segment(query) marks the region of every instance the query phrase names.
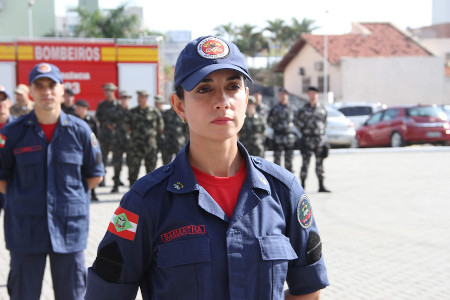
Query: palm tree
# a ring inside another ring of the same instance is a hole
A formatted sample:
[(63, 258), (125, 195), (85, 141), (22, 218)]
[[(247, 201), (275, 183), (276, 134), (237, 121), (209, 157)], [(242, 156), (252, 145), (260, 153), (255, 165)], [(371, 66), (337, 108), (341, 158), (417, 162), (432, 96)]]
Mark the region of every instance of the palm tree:
[(214, 28), (215, 33), (213, 34), (220, 36), (221, 36), (231, 41), (235, 40), (236, 38), (237, 30), (238, 30), (234, 24), (232, 23), (227, 23), (229, 24), (221, 25), (220, 25)]
[(137, 37), (139, 34), (139, 22), (136, 15), (129, 15), (125, 14), (125, 5), (122, 5), (117, 8), (104, 12), (100, 10), (97, 10), (91, 13), (82, 7), (77, 7), (71, 11), (77, 12), (80, 18), (80, 22), (75, 29), (75, 36), (101, 38), (128, 38)]

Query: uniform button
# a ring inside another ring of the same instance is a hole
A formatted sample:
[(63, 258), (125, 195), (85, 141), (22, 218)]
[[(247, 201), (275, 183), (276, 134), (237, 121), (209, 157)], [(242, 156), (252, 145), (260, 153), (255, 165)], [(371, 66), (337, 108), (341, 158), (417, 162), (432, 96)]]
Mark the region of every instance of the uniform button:
[(255, 163), (259, 164), (263, 161), (259, 158), (256, 158), (254, 159)]
[(164, 166), (163, 170), (164, 172), (168, 172), (170, 169), (170, 167), (168, 166)]

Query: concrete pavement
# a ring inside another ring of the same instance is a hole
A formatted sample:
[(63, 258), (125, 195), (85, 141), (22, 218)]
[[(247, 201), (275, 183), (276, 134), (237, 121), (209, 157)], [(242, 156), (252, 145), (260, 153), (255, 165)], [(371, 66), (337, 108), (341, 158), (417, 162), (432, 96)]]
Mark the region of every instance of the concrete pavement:
[[(372, 300), (399, 299), (450, 299), (450, 239), (448, 233), (450, 226), (450, 147), (436, 147), (421, 146), (396, 149), (334, 149), (325, 162), (327, 188), (333, 190), (331, 194), (317, 193), (318, 186), (314, 171), (314, 160), (311, 164), (306, 186), (323, 242), (323, 249), (331, 285), (323, 291), (321, 299), (368, 299)], [(112, 167), (107, 167), (106, 188), (97, 188), (100, 201), (91, 205), (91, 221), (88, 244), (86, 251), (86, 263), (89, 267), (95, 258), (97, 247), (105, 232), (111, 216), (128, 187), (120, 187), (120, 194), (110, 194)], [(9, 254), (4, 245), (3, 230), (0, 230), (0, 299), (8, 299), (5, 285), (8, 272)], [(51, 277), (47, 266), (42, 292), (41, 299), (53, 299)], [(301, 159), (297, 152), (294, 163), (295, 173), (299, 174)], [(126, 168), (121, 177), (126, 182)], [(268, 152), (267, 159), (274, 160)]]

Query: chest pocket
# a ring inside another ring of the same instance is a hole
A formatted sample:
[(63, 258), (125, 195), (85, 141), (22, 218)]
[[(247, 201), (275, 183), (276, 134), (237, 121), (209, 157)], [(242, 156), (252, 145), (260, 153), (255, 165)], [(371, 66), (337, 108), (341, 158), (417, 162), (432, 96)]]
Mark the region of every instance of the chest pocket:
[(197, 238), (178, 241), (174, 241), (158, 246), (157, 255), (157, 262), (158, 272), (164, 280), (162, 289), (166, 291), (164, 295), (167, 299), (213, 299), (212, 294), (212, 282), (211, 257), (210, 242), (209, 238)]
[(273, 236), (264, 236), (258, 238), (261, 251), (261, 255), (262, 261), (260, 265), (260, 299), (282, 299), (281, 295), (282, 295), (288, 267), (288, 261), (295, 259), (298, 257), (287, 237), (282, 235), (275, 235)]
[(43, 185), (43, 169), (43, 158), (42, 151), (36, 151), (34, 152), (23, 153), (16, 155), (16, 159), (19, 179), (19, 187), (24, 190), (30, 189), (38, 185)]
[(82, 181), (81, 172), (81, 167), (83, 158), (81, 153), (71, 153), (60, 151), (57, 155), (57, 163), (56, 167), (57, 175), (57, 180), (58, 185), (63, 185), (67, 184), (67, 185), (76, 187), (81, 185)]

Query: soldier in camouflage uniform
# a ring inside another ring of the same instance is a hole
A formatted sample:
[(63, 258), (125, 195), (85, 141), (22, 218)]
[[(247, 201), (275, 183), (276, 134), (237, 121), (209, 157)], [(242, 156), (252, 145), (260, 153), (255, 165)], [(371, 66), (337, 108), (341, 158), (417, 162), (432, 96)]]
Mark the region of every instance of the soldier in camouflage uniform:
[(119, 191), (119, 186), (124, 184), (120, 180), (120, 174), (122, 169), (123, 163), (123, 154), (127, 152), (127, 148), (129, 144), (130, 135), (128, 129), (126, 125), (126, 121), (129, 117), (130, 112), (129, 109), (129, 101), (132, 97), (128, 92), (123, 90), (119, 92), (119, 104), (117, 114), (116, 134), (116, 138), (117, 142), (113, 149), (113, 157), (114, 175), (113, 179), (114, 183), (111, 193), (115, 193)]
[[(114, 94), (117, 88), (113, 83), (107, 83), (102, 86), (104, 90), (105, 96), (106, 99), (99, 103), (97, 107), (96, 113), (96, 117), (99, 123), (100, 131), (99, 138), (102, 155), (103, 162), (106, 172), (107, 161), (108, 155), (110, 151), (113, 152), (114, 146), (119, 142), (116, 138), (116, 131), (117, 123), (122, 120), (118, 120), (118, 112), (120, 105)], [(100, 185), (100, 186), (104, 186), (104, 179)]]
[(127, 162), (129, 170), (129, 176), (130, 186), (137, 180), (142, 159), (144, 159), (147, 173), (152, 171), (156, 168), (157, 156), (157, 152), (158, 148), (157, 143), (158, 137), (163, 133), (164, 127), (164, 121), (159, 111), (155, 108), (148, 105), (148, 93), (145, 91), (137, 91), (138, 97), (138, 106), (130, 110), (130, 115), (127, 124), (131, 132), (130, 140), (130, 144), (127, 155)]
[(245, 147), (250, 155), (259, 156), (264, 158), (264, 134), (266, 126), (265, 120), (256, 112), (256, 107), (257, 103), (254, 96), (249, 96), (247, 108), (246, 113), (246, 117), (242, 128), (239, 133), (239, 140)]
[(27, 114), (34, 109), (34, 102), (30, 100), (29, 95), (29, 91), (30, 93), (28, 86), (24, 84), (19, 84), (15, 90), (16, 102), (16, 103), (11, 106), (10, 109), (10, 114), (15, 117), (18, 117)]
[[(154, 97), (154, 106), (161, 114), (162, 115), (165, 102), (164, 98), (162, 96), (158, 95), (157, 95), (155, 96)], [(161, 153), (161, 157), (163, 155), (164, 141), (164, 133), (160, 135), (159, 134), (157, 142), (158, 148), (158, 153)]]
[[(86, 122), (88, 124), (95, 136), (98, 136), (99, 132), (98, 127), (98, 123), (96, 119), (92, 116), (88, 114), (89, 109), (90, 107), (88, 102), (82, 99), (78, 99), (75, 103), (74, 107), (75, 115)], [(91, 201), (97, 201), (99, 200), (96, 193), (95, 188), (91, 188)]]
[(189, 130), (187, 125), (177, 114), (172, 108), (167, 110), (163, 111), (162, 115), (164, 120), (164, 136), (161, 151), (163, 164), (167, 164), (171, 162), (173, 158), (182, 148), (185, 144), (188, 138), (189, 134)]
[(256, 104), (256, 113), (258, 113), (260, 117), (264, 118), (265, 121), (267, 121), (268, 114), (270, 109), (269, 106), (262, 101), (263, 97), (261, 91), (257, 90), (255, 90), (253, 94), (254, 98), (255, 96)]
[(316, 162), (316, 172), (319, 182), (319, 192), (330, 192), (324, 185), (324, 175), (323, 160), (328, 154), (328, 149), (326, 143), (325, 145), (324, 137), (327, 120), (327, 113), (325, 108), (322, 104), (318, 103), (318, 89), (314, 87), (309, 87), (308, 91), (309, 103), (307, 103), (297, 112), (296, 125), (302, 134), (300, 146), (302, 157), (302, 164), (300, 176), (302, 186), (305, 187), (305, 182), (312, 153), (314, 153)]
[(274, 163), (281, 165), (281, 155), (284, 150), (284, 168), (292, 172), (293, 168), (292, 169), (293, 153), (297, 139), (297, 135), (293, 132), (294, 126), (294, 107), (290, 104), (288, 99), (289, 95), (286, 89), (280, 88), (278, 93), (279, 103), (273, 106), (269, 112), (267, 123), (274, 131), (273, 142), (274, 146)]

